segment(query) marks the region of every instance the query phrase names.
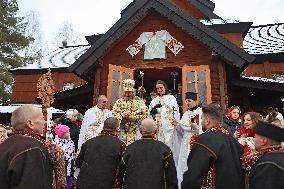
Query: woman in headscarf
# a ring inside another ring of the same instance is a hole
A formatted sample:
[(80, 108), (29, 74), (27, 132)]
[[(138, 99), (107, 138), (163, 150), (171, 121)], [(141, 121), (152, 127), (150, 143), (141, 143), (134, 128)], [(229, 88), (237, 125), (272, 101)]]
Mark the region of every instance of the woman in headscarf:
[(227, 114), (228, 115), (224, 116), (223, 123), (223, 127), (229, 132), (231, 136), (234, 136), (235, 131), (241, 127), (241, 111), (239, 107), (237, 106), (233, 106), (227, 110)]

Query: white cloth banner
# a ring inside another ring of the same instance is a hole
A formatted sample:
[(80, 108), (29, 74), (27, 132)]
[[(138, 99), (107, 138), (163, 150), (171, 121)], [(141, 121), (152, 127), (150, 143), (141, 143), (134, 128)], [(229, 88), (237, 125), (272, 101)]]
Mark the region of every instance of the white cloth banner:
[[(139, 53), (142, 48), (144, 44), (146, 44), (145, 48), (145, 52), (156, 52), (151, 49), (146, 49), (148, 48), (152, 48), (155, 46), (153, 45), (147, 45), (147, 43), (154, 42), (154, 41), (157, 42), (157, 40), (160, 40), (158, 47), (160, 48), (164, 48), (166, 45), (170, 51), (176, 56), (184, 47), (179, 41), (171, 36), (170, 33), (165, 30), (160, 30), (162, 31), (152, 32), (143, 32), (140, 36), (135, 42), (135, 43), (131, 45), (126, 49), (130, 54), (133, 57)], [(163, 56), (159, 54), (158, 53), (158, 57), (154, 57), (156, 58), (165, 57), (165, 55)], [(150, 57), (152, 56), (148, 55), (146, 56), (146, 60), (148, 56)], [(163, 41), (164, 46), (161, 46), (161, 45)], [(164, 51), (159, 50), (159, 51), (164, 52)]]

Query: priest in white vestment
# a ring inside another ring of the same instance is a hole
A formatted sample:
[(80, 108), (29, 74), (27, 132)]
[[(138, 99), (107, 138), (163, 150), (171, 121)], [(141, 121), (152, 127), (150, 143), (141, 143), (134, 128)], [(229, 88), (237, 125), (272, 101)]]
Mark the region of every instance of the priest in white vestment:
[(83, 143), (84, 143), (88, 140), (99, 135), (102, 131), (104, 122), (107, 118), (112, 117), (112, 112), (106, 108), (107, 103), (107, 99), (106, 96), (102, 95), (98, 97), (97, 101), (97, 105), (91, 108), (86, 111), (83, 119), (79, 137), (78, 145), (78, 149), (80, 149)]
[(177, 137), (174, 125), (170, 122), (173, 118), (177, 120), (181, 119), (180, 118), (179, 107), (176, 99), (173, 95), (169, 94), (168, 93), (168, 88), (165, 82), (160, 80), (158, 80), (155, 85), (157, 94), (158, 96), (154, 98), (151, 102), (149, 106), (149, 117), (152, 117), (157, 123), (158, 127), (157, 134), (157, 138), (158, 140), (163, 142), (170, 147), (173, 153), (173, 154), (176, 166), (177, 164), (179, 149), (179, 142), (176, 142), (177, 138)]
[(180, 142), (180, 151), (178, 156), (177, 171), (178, 185), (180, 189), (181, 187), (181, 183), (183, 179), (183, 175), (186, 170), (187, 172), (187, 160), (190, 150), (190, 141), (192, 136), (201, 134), (202, 132), (201, 119), (202, 112), (202, 108), (199, 106), (199, 102), (197, 97), (197, 93), (189, 92), (186, 93), (186, 98), (185, 98), (188, 109), (183, 115), (181, 120), (179, 121), (173, 120), (173, 126), (174, 124), (177, 131), (178, 138), (176, 142)]

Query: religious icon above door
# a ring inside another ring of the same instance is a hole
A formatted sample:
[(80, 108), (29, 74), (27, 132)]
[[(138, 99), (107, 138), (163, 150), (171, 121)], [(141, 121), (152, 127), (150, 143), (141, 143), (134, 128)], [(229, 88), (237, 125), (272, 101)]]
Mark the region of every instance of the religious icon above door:
[(166, 51), (165, 47), (169, 47), (167, 48), (176, 56), (184, 47), (181, 43), (171, 36), (170, 33), (165, 30), (160, 30), (162, 31), (150, 32), (143, 32), (140, 36), (135, 42), (135, 43), (131, 45), (126, 49), (130, 54), (133, 57), (139, 53), (145, 43), (144, 59), (146, 60), (159, 59), (166, 59)]

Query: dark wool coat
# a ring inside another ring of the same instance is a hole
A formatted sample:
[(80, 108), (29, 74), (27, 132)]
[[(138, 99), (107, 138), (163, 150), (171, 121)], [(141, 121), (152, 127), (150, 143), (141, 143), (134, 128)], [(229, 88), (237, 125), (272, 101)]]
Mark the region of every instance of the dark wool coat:
[(80, 153), (76, 160), (75, 166), (80, 169), (80, 171), (77, 182), (77, 187), (80, 189), (112, 189), (114, 185), (115, 178), (120, 160), (125, 149), (125, 144), (116, 137), (112, 136), (98, 136), (91, 139), (86, 142), (82, 145)]
[(264, 155), (260, 157), (257, 161), (252, 167), (249, 178), (250, 184), (250, 188), (253, 189), (283, 189), (284, 187), (284, 152), (279, 151), (277, 152), (271, 152)]
[(200, 189), (207, 175), (210, 168), (214, 168), (213, 181), (213, 188), (220, 189), (243, 189), (244, 183), (243, 175), (240, 162), (240, 159), (242, 155), (242, 146), (231, 136), (219, 131), (209, 131), (202, 134), (198, 137), (196, 141), (193, 145), (191, 151), (189, 155), (187, 164), (189, 169), (184, 173), (182, 185), (182, 189)]
[(159, 141), (151, 139), (142, 139), (136, 141), (128, 146), (124, 154), (123, 155), (123, 159), (120, 165), (120, 181), (124, 177), (123, 188), (128, 189), (176, 189), (178, 188), (176, 168), (173, 158), (173, 155), (169, 147), (163, 143)]
[(26, 189), (30, 188), (35, 189), (51, 189), (52, 187), (53, 175), (51, 162), (48, 157), (49, 157), (48, 151), (44, 145), (38, 141), (32, 138), (24, 136), (18, 135), (14, 135), (10, 137), (0, 145), (0, 189)]

